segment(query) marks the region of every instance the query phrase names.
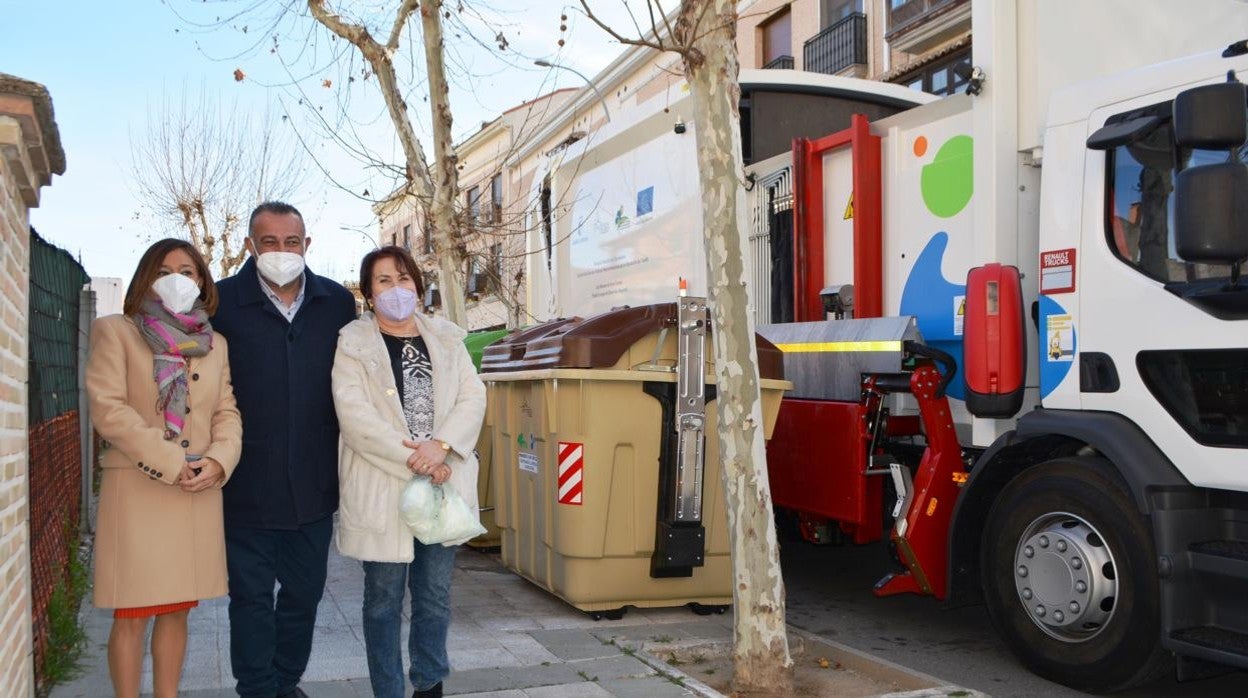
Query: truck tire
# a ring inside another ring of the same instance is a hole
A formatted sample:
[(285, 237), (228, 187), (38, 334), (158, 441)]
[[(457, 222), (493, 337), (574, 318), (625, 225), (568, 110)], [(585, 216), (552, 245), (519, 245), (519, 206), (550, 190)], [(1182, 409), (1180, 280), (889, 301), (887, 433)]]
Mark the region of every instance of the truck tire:
[(1025, 471), (1005, 487), (992, 506), (983, 532), (981, 573), (986, 604), (994, 625), (1009, 648), (1033, 672), (1047, 679), (1084, 691), (1110, 692), (1158, 679), (1170, 665), (1159, 644), (1159, 585), (1150, 530), (1107, 460), (1093, 457), (1072, 457), (1048, 461)]

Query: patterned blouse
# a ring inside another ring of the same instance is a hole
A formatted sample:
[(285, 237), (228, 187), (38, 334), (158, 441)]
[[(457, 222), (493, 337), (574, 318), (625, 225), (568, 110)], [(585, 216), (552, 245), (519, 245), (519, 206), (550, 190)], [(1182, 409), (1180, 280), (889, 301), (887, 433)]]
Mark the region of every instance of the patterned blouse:
[(382, 333), (390, 357), (396, 384), (410, 434), (414, 440), (427, 440), (432, 438), (433, 424), (433, 397), (432, 368), (427, 348), (423, 337), (396, 337)]

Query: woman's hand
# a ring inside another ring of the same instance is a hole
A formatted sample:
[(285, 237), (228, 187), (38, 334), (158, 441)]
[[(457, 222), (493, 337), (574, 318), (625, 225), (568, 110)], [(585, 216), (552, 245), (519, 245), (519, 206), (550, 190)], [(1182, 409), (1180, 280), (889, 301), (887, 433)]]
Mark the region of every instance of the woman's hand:
[(446, 482), (450, 477), (452, 473), (451, 467), (444, 463), (436, 467), (430, 476), (433, 485), (440, 485)]
[[(449, 466), (444, 466), (446, 452), (439, 442), (431, 440), (421, 441), (405, 440), (404, 446), (413, 449), (407, 460), (408, 469), (414, 474), (433, 477), (440, 467), (445, 467), (448, 472), (445, 477), (449, 477)], [(434, 477), (434, 484), (442, 484)]]
[(190, 461), (187, 461), (182, 464), (179, 474), (175, 479), (174, 485), (179, 485), (195, 477), (194, 467), (199, 467)]
[[(184, 492), (193, 493), (221, 485), (225, 478), (225, 472), (223, 466), (213, 458), (203, 458), (196, 461), (185, 463), (184, 472), (190, 469), (193, 476), (188, 479), (184, 478), (180, 481), (180, 485)], [(192, 473), (194, 468), (199, 468), (199, 472), (196, 476)]]

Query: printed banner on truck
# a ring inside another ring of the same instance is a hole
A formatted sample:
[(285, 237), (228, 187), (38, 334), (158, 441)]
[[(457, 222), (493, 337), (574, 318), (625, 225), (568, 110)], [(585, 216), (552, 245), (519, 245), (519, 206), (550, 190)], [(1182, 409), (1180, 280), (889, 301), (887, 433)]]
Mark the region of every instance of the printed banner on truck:
[(574, 187), (569, 235), (570, 266), (565, 304), (574, 302), (577, 314), (589, 315), (623, 305), (638, 305), (672, 301), (677, 293), (678, 277), (689, 279), (689, 294), (704, 295), (706, 291), (702, 222), (694, 136), (691, 131), (679, 135), (669, 131), (583, 173)]

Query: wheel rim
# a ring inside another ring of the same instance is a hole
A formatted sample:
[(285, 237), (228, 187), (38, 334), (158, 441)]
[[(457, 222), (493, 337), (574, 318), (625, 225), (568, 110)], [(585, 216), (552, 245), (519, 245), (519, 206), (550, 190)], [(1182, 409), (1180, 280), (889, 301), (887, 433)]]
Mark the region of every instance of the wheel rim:
[(1111, 551), (1099, 531), (1085, 519), (1069, 512), (1047, 513), (1037, 518), (1024, 530), (1015, 553), (1013, 574), (1021, 607), (1036, 625), (1053, 638), (1072, 643), (1089, 640), (1102, 632), (1113, 616), (1118, 594), (1118, 569)]

